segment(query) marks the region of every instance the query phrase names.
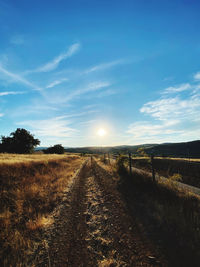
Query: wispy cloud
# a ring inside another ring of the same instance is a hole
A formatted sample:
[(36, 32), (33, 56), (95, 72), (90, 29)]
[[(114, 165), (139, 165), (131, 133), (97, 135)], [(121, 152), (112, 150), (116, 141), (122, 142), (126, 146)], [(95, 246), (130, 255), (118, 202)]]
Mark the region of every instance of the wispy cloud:
[(68, 81), (68, 79), (66, 78), (62, 78), (64, 79), (56, 80), (47, 85), (46, 88), (52, 88), (64, 82)]
[(39, 136), (54, 137), (61, 137), (63, 138), (68, 137), (74, 134), (77, 130), (70, 127), (71, 122), (67, 120), (62, 117), (55, 117), (53, 118), (52, 118), (44, 120), (30, 120), (18, 122), (17, 125), (27, 126), (31, 128), (34, 132), (35, 134)]
[(118, 65), (125, 63), (125, 61), (121, 59), (122, 60), (118, 60), (105, 63), (99, 64), (90, 68), (86, 69), (88, 70), (83, 71), (83, 75), (84, 74), (92, 73), (92, 72), (104, 70), (115, 66)]
[(134, 138), (140, 138), (142, 139), (146, 137), (146, 136), (150, 137), (151, 136), (158, 136), (163, 134), (166, 135), (181, 133), (182, 133), (182, 131), (173, 129), (171, 127), (176, 125), (180, 122), (177, 120), (172, 120), (167, 122), (168, 121), (157, 123), (153, 123), (145, 121), (142, 121), (134, 123), (130, 125), (129, 125), (127, 133), (132, 134)]
[(99, 90), (101, 90), (109, 86), (110, 86), (110, 84), (109, 82), (97, 81), (98, 82), (93, 82), (81, 88), (75, 89), (75, 87), (72, 91), (72, 87), (70, 92), (66, 94), (66, 89), (65, 91), (57, 92), (53, 92), (49, 93), (48, 91), (46, 92), (44, 92), (44, 96), (47, 102), (53, 104), (69, 103), (78, 98), (83, 97), (88, 97), (88, 95)]
[[(32, 102), (28, 105), (24, 105), (22, 106), (20, 105), (19, 107), (15, 108), (13, 112), (10, 113), (10, 116), (14, 118), (21, 117), (26, 117), (31, 115), (32, 116), (41, 116), (45, 114), (49, 114), (48, 115), (53, 113), (53, 114), (59, 110), (59, 108), (57, 107), (46, 104), (44, 101), (40, 100), (38, 101), (30, 101)], [(27, 112), (24, 112), (25, 111)]]
[(178, 86), (174, 86), (166, 88), (163, 92), (162, 90), (162, 94), (164, 94), (177, 93), (191, 89), (193, 87), (188, 83), (184, 83), (186, 84), (182, 84)]
[(109, 90), (106, 90), (102, 92), (101, 92), (96, 96), (100, 98), (103, 97), (111, 96), (112, 95), (117, 94), (117, 92), (116, 91), (112, 89), (107, 89)]
[(48, 72), (53, 70), (57, 68), (60, 63), (64, 60), (70, 57), (76, 53), (80, 48), (80, 44), (78, 43), (74, 43), (76, 44), (71, 45), (67, 51), (54, 58), (53, 60), (34, 70), (28, 71), (26, 73), (42, 72)]
[(96, 120), (87, 120), (89, 121), (85, 121), (78, 123), (81, 125), (88, 125), (93, 124), (98, 121)]
[(90, 104), (83, 107), (84, 110), (89, 110), (97, 107), (99, 105), (95, 104)]
[(168, 76), (170, 77), (166, 77), (162, 80), (166, 82), (167, 81), (168, 82), (169, 81), (173, 81), (174, 77), (172, 76)]
[[(200, 111), (200, 84), (189, 83), (185, 83), (178, 86), (173, 86), (167, 88), (161, 92), (162, 96), (161, 98), (146, 103), (140, 108), (140, 112), (149, 117), (149, 121), (140, 121), (129, 125), (128, 131), (127, 132), (132, 135), (137, 142), (153, 142), (157, 139), (163, 142), (170, 141), (184, 141), (191, 140), (197, 138), (198, 134), (200, 131), (200, 121), (199, 117)], [(170, 94), (175, 94), (175, 96), (170, 96)], [(184, 94), (182, 93), (184, 90)]]
[(110, 84), (109, 82), (103, 82), (99, 81), (101, 82), (95, 82), (91, 83), (87, 86), (82, 89), (77, 89), (79, 90), (74, 91), (70, 94), (69, 95), (67, 98), (68, 101), (80, 96), (86, 94), (102, 89), (107, 87), (111, 85)]
[(76, 78), (80, 76), (89, 74), (94, 72), (103, 71), (122, 64), (128, 64), (132, 62), (124, 59), (118, 59), (120, 60), (116, 60), (108, 62), (101, 63), (87, 68), (85, 69), (80, 70), (74, 69), (65, 69), (58, 72), (57, 71), (57, 75), (66, 75), (71, 74), (73, 77), (73, 74)]
[(167, 98), (161, 99), (154, 101), (149, 102), (143, 105), (143, 107), (139, 110), (143, 113), (151, 115), (154, 118), (162, 121), (171, 119), (172, 117), (182, 119), (189, 118), (192, 120), (197, 117), (199, 116), (200, 108), (200, 101), (199, 97), (189, 97), (186, 99), (182, 99), (179, 97), (176, 97), (172, 98)]
[(26, 92), (20, 91), (9, 91), (5, 92), (0, 92), (0, 96), (14, 95), (23, 94), (27, 93)]
[(18, 34), (13, 36), (12, 36), (10, 40), (10, 43), (16, 45), (22, 45), (24, 43), (24, 39), (23, 35)]
[[(36, 90), (40, 91), (41, 89), (41, 88), (30, 82), (26, 79), (19, 75), (9, 71), (2, 66), (0, 64), (0, 73), (1, 73), (5, 76), (2, 78), (6, 79), (7, 82), (12, 82), (10, 81), (20, 83), (33, 89)], [(8, 79), (9, 78), (11, 79)]]
[(195, 78), (193, 79), (199, 81), (200, 79), (200, 72), (196, 72), (198, 73), (194, 74), (193, 78)]
[(0, 117), (3, 117), (5, 115), (2, 113), (0, 113)]

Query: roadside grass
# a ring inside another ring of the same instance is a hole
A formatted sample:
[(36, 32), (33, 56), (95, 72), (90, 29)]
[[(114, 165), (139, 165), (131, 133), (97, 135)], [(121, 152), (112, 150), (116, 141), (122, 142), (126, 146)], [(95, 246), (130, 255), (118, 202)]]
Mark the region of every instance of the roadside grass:
[[(182, 182), (193, 186), (200, 187), (200, 161), (196, 159), (189, 160), (183, 159), (161, 158), (156, 157), (154, 160), (154, 166), (156, 173), (157, 173), (162, 176), (167, 177), (173, 176), (176, 172), (182, 176)], [(133, 158), (133, 167), (140, 168), (149, 171), (151, 171), (151, 166), (150, 162), (148, 158)]]
[(117, 161), (117, 167), (120, 178), (119, 189), (132, 215), (141, 227), (142, 231), (146, 232), (151, 240), (158, 244), (162, 247), (164, 252), (171, 263), (171, 266), (199, 266), (200, 254), (200, 198), (198, 196), (183, 190), (178, 190), (176, 184), (176, 180), (181, 178), (177, 174), (166, 182), (154, 183), (151, 178), (134, 172), (130, 177), (123, 165), (123, 159)]
[(106, 158), (104, 160), (104, 157), (100, 156), (95, 158), (97, 159), (96, 160), (101, 167), (105, 170), (111, 175), (114, 173), (112, 172), (116, 172), (116, 164), (115, 160)]
[[(38, 161), (38, 162), (42, 161), (57, 160), (67, 158), (65, 157), (69, 155), (63, 154), (40, 154), (36, 153), (32, 154), (18, 154), (4, 153), (0, 153), (0, 164), (5, 163), (7, 164), (22, 163), (34, 161), (34, 162)], [(72, 156), (77, 156), (76, 154), (72, 154), (69, 156), (74, 155)]]
[(50, 215), (54, 209), (62, 199), (65, 190), (69, 182), (80, 167), (84, 159), (80, 156), (52, 155), (10, 155), (0, 154), (0, 248), (0, 266), (30, 266), (29, 260), (33, 252), (42, 241), (40, 237), (41, 230), (45, 227), (53, 223), (53, 219)]

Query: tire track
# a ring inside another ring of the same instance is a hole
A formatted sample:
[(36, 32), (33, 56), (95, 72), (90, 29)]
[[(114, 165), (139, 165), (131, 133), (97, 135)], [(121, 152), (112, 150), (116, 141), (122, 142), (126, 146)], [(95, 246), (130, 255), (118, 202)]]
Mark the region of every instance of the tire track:
[[(112, 240), (112, 248), (114, 248), (116, 252), (115, 255), (115, 259), (112, 266), (169, 266), (164, 258), (157, 250), (149, 240), (140, 232), (137, 224), (132, 220), (127, 211), (119, 193), (118, 192), (112, 176), (94, 161), (93, 164), (93, 173), (94, 173), (96, 182), (103, 192), (104, 204), (108, 211), (107, 230), (107, 234)], [(111, 266), (102, 264), (104, 265), (99, 266)]]
[(86, 228), (84, 211), (86, 210), (84, 198), (85, 200), (85, 184), (86, 178), (88, 171), (88, 164), (86, 163), (83, 167), (78, 176), (76, 176), (72, 186), (65, 198), (65, 200), (61, 207), (58, 215), (54, 216), (54, 223), (51, 228), (48, 229), (44, 235), (45, 241), (44, 247), (41, 253), (36, 262), (35, 266), (54, 266), (58, 267), (73, 266), (87, 266), (87, 256), (85, 236)]

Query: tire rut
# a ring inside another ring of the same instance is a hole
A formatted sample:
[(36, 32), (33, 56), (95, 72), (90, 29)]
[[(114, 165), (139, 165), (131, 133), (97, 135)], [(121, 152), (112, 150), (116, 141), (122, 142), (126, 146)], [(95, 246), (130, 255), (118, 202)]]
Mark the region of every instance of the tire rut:
[(58, 267), (73, 266), (87, 266), (87, 256), (85, 236), (86, 229), (85, 218), (84, 212), (86, 208), (85, 205), (85, 184), (86, 178), (88, 171), (88, 163), (82, 169), (79, 175), (75, 179), (70, 191), (68, 193), (65, 201), (60, 209), (58, 216), (54, 216), (54, 223), (51, 228), (46, 231), (45, 236), (45, 242), (43, 250), (41, 252), (41, 256), (39, 256), (35, 266), (54, 266)]
[(102, 258), (102, 263), (100, 266), (163, 266), (168, 266), (168, 264), (164, 257), (160, 254), (150, 241), (139, 231), (139, 227), (132, 219), (129, 215), (127, 210), (124, 204), (113, 180), (113, 177), (106, 171), (95, 161), (93, 161), (93, 171), (95, 178), (95, 180), (102, 193), (104, 201), (104, 207), (108, 210), (106, 227), (105, 225), (104, 228), (107, 227), (107, 238), (109, 237), (112, 243), (110, 243), (111, 247), (115, 253), (113, 259), (108, 259), (112, 265), (106, 265), (106, 260)]

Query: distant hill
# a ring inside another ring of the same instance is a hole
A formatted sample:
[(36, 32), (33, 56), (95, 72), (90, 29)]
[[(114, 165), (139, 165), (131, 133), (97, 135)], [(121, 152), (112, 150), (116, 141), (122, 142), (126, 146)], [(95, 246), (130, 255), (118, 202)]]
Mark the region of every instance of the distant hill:
[(37, 151), (41, 151), (48, 148), (49, 147), (37, 147), (33, 150)]
[(66, 152), (77, 153), (113, 153), (137, 153), (138, 148), (150, 148), (156, 145), (154, 144), (143, 144), (141, 145), (135, 145), (133, 146), (129, 145), (125, 145), (109, 147), (85, 147), (73, 148), (69, 148), (65, 149)]
[[(178, 143), (174, 143), (152, 144), (130, 145), (113, 146), (112, 148), (111, 146), (105, 147), (88, 147), (66, 148), (65, 146), (65, 152), (74, 153), (87, 153), (91, 154), (102, 153), (112, 153), (116, 154), (120, 153), (127, 154), (127, 153), (138, 154), (137, 151), (139, 148), (143, 148), (144, 152), (145, 152), (150, 155), (150, 154), (154, 154), (156, 156), (173, 157), (196, 158), (200, 158), (200, 140), (195, 141)], [(38, 151), (43, 150), (48, 148), (46, 147), (39, 147), (34, 150)]]
[(200, 140), (196, 140), (196, 141), (187, 142), (177, 143), (168, 143), (157, 145), (154, 146), (149, 148), (145, 148), (144, 151), (148, 154), (153, 154), (156, 156), (166, 156), (175, 157), (194, 158), (200, 158)]

